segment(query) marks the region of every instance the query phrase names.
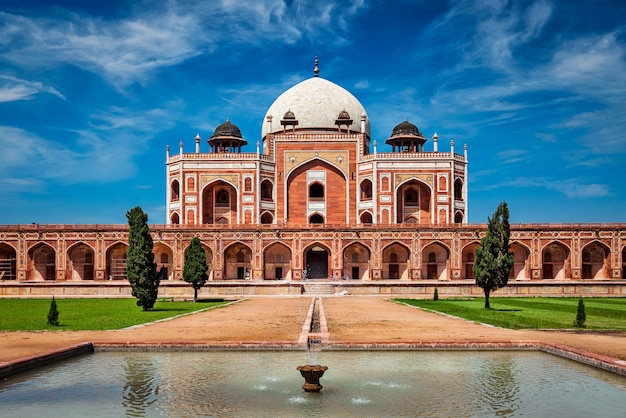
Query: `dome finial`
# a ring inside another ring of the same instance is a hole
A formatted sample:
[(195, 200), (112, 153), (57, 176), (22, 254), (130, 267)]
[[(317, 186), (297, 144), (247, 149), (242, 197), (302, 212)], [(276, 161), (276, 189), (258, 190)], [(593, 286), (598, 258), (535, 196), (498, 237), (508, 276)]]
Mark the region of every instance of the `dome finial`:
[(319, 71), (318, 64), (319, 62), (317, 54), (315, 58), (314, 76), (317, 77), (319, 76)]

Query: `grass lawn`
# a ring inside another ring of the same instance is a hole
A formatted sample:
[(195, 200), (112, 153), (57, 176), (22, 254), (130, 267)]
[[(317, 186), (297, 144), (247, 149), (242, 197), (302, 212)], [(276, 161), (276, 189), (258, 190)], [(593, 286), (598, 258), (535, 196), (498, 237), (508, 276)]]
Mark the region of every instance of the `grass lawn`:
[(0, 298), (0, 330), (6, 331), (59, 330), (109, 330), (118, 329), (171, 317), (222, 305), (229, 302), (187, 302), (157, 301), (152, 310), (144, 311), (136, 303), (136, 299), (56, 299), (60, 326), (53, 326), (47, 325), (47, 315), (50, 308), (51, 299), (6, 299)]
[[(429, 300), (405, 299), (394, 299), (399, 302), (464, 318), (470, 320), (511, 329), (573, 329), (577, 313), (578, 298), (498, 298), (490, 297), (491, 310), (484, 310), (484, 298), (474, 298), (470, 300), (449, 299)], [(626, 298), (583, 298), (586, 316), (586, 328), (596, 330), (626, 330)]]

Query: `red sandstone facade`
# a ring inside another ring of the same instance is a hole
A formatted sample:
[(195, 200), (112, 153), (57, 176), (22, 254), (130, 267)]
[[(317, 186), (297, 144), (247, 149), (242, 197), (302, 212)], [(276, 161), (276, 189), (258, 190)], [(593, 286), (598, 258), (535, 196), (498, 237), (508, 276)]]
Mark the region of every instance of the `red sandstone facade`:
[[(156, 262), (168, 270), (168, 282), (181, 282), (185, 249), (195, 235), (203, 242), (211, 281), (300, 281), (306, 279), (348, 279), (364, 282), (394, 281), (408, 283), (474, 282), (472, 267), (476, 248), (487, 227), (468, 224), (467, 148), (457, 155), (453, 140), (446, 152), (440, 152), (436, 133), (430, 151), (425, 150), (426, 139), (415, 125), (405, 121), (397, 125), (386, 142), (393, 152), (378, 153), (376, 142), (370, 138), (369, 119), (363, 106), (346, 90), (316, 75), (296, 85), (278, 97), (264, 118), (261, 138), (252, 154), (240, 151), (247, 143), (238, 128), (228, 121), (219, 126), (208, 141), (210, 152), (201, 152), (201, 137), (196, 137), (195, 152), (185, 153), (181, 141), (179, 154), (167, 156), (166, 225), (152, 225)], [(125, 281), (126, 225), (11, 225), (0, 227), (0, 277), (3, 282), (96, 282)], [(511, 282), (568, 281), (618, 281), (624, 278), (626, 254), (626, 224), (608, 225), (512, 225), (511, 248), (516, 262), (511, 272)]]

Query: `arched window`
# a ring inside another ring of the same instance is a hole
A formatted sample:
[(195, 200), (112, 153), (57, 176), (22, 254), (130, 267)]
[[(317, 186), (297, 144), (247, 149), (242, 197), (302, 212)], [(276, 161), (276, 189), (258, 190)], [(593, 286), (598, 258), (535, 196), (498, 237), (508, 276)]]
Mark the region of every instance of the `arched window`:
[(367, 179), (362, 182), (360, 187), (361, 189), (361, 200), (364, 201), (371, 200), (372, 198), (372, 182), (368, 179)]
[(228, 206), (229, 202), (229, 195), (228, 191), (224, 190), (217, 192), (216, 199), (216, 205), (219, 206)]
[(436, 263), (436, 254), (434, 252), (430, 252), (428, 256), (428, 262), (431, 263)]
[(187, 191), (195, 191), (195, 180), (193, 177), (189, 177), (188, 179), (187, 177)]
[(361, 223), (364, 224), (371, 224), (372, 222), (372, 216), (369, 212), (365, 212), (361, 214), (360, 219)]
[(415, 190), (411, 189), (405, 192), (405, 202), (408, 203), (417, 203), (417, 193)]
[(176, 225), (180, 223), (179, 220), (179, 215), (177, 213), (173, 213), (171, 217), (171, 224), (175, 224)]
[(178, 180), (174, 180), (171, 184), (171, 200), (173, 201), (177, 201), (179, 200), (180, 190), (180, 186)]
[(311, 184), (309, 187), (309, 198), (312, 200), (323, 200), (324, 198), (324, 186), (321, 184), (316, 182), (316, 183)]
[(387, 192), (385, 191), (389, 191), (389, 177), (385, 176), (381, 178), (381, 187), (380, 185), (381, 191)]
[(270, 180), (264, 180), (261, 184), (261, 199), (264, 200), (272, 200), (273, 198), (273, 186)]
[(271, 213), (267, 212), (266, 212), (262, 214), (261, 219), (261, 224), (272, 224), (273, 222), (273, 217)]
[(324, 219), (322, 215), (318, 214), (313, 214), (309, 219), (309, 223), (312, 224), (322, 224), (324, 223)]
[(250, 177), (246, 177), (244, 181), (244, 187), (245, 191), (250, 192), (252, 191), (252, 180)]
[(457, 200), (462, 200), (463, 198), (463, 184), (461, 180), (457, 178), (454, 183), (454, 198)]
[(440, 191), (444, 191), (447, 189), (446, 185), (446, 179), (444, 176), (440, 176), (442, 177), (439, 177), (439, 186), (438, 186)]

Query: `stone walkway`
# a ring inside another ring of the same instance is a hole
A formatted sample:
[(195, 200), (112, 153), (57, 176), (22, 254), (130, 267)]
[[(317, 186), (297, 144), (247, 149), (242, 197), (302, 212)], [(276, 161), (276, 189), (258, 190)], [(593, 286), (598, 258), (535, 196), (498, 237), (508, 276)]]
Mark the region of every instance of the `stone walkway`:
[[(0, 365), (18, 360), (41, 355), (83, 342), (114, 345), (167, 345), (219, 344), (236, 346), (247, 345), (261, 347), (265, 345), (297, 345), (311, 302), (311, 297), (254, 298), (234, 303), (227, 307), (215, 309), (170, 320), (118, 331), (82, 331), (0, 332)], [(626, 333), (606, 333), (509, 330), (488, 326), (429, 312), (395, 303), (380, 297), (340, 296), (323, 297), (323, 307), (326, 319), (329, 343), (355, 346), (371, 344), (491, 343), (516, 344), (523, 342), (542, 342), (569, 346), (575, 349), (613, 358), (626, 366)]]

